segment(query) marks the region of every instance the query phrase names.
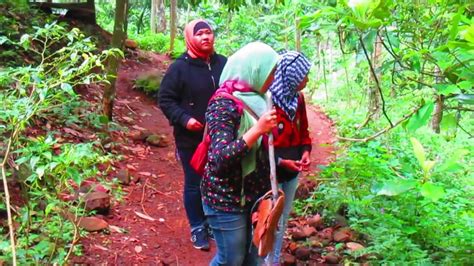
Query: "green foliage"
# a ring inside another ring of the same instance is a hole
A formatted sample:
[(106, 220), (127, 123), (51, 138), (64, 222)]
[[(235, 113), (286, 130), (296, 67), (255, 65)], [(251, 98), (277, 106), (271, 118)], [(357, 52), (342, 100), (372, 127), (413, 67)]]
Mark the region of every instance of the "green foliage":
[[(474, 206), (469, 199), (473, 196), (472, 189), (466, 186), (472, 178), (473, 158), (468, 156), (458, 157), (459, 147), (450, 147), (444, 150), (438, 149), (437, 164), (452, 164), (454, 157), (458, 167), (446, 172), (442, 167), (426, 168), (428, 156), (419, 142), (413, 138), (413, 151), (404, 148), (408, 142), (402, 138), (404, 131), (400, 131), (390, 139), (390, 146), (377, 142), (354, 145), (346, 151), (322, 174), (323, 180), (328, 180), (321, 184), (313, 197), (303, 203), (323, 211), (328, 217), (344, 209), (349, 217), (351, 227), (362, 233), (367, 235), (370, 245), (363, 253), (374, 255), (380, 263), (405, 263), (464, 264), (469, 262), (470, 258), (469, 250), (472, 250), (474, 216), (471, 210)], [(447, 145), (442, 139), (432, 138), (439, 145)], [(472, 153), (474, 150), (471, 146), (467, 152)], [(435, 163), (428, 163), (432, 167)]]
[[(2, 146), (2, 156), (8, 156), (13, 168), (2, 167), (2, 171), (5, 175), (15, 179), (24, 187), (22, 196), (26, 201), (25, 205), (17, 210), (14, 222), (19, 225), (15, 233), (17, 254), (17, 258), (20, 264), (63, 264), (72, 254), (80, 252), (80, 247), (73, 244), (80, 234), (72, 223), (66, 219), (67, 213), (75, 215), (82, 214), (82, 206), (80, 202), (69, 202), (61, 200), (62, 196), (75, 193), (72, 185), (78, 185), (85, 179), (91, 177), (101, 179), (96, 165), (106, 162), (111, 157), (101, 152), (99, 142), (83, 143), (67, 143), (58, 135), (58, 131), (53, 130), (48, 134), (41, 134), (46, 131), (46, 126), (42, 128), (42, 121), (69, 124), (77, 123), (86, 126), (99, 126), (95, 120), (100, 116), (91, 116), (88, 120), (76, 117), (83, 114), (77, 112), (80, 100), (74, 89), (78, 86), (104, 80), (105, 76), (101, 72), (104, 60), (109, 56), (121, 52), (113, 50), (97, 53), (94, 43), (77, 29), (68, 30), (55, 22), (38, 28), (33, 32), (23, 35), (17, 40), (9, 37), (9, 42), (16, 50), (37, 54), (38, 64), (0, 69), (0, 138), (2, 143), (11, 143), (11, 149)], [(9, 238), (5, 237), (0, 242), (0, 260), (10, 262), (12, 254), (9, 243)], [(35, 128), (37, 133), (26, 132), (27, 128)], [(1, 227), (1, 234), (5, 236), (9, 232)], [(0, 207), (3, 211), (6, 207), (3, 203)]]
[(150, 95), (156, 96), (158, 92), (161, 83), (162, 77), (161, 73), (146, 73), (137, 77), (134, 82), (134, 88), (137, 88), (141, 90)]
[[(149, 33), (147, 34), (139, 35), (135, 37), (135, 38), (139, 45), (139, 48), (143, 50), (152, 51), (164, 54), (169, 52), (170, 46), (170, 39), (169, 35), (161, 34), (163, 33), (153, 34)], [(170, 55), (173, 58), (177, 58), (186, 50), (184, 40), (178, 37), (175, 41), (174, 48)]]

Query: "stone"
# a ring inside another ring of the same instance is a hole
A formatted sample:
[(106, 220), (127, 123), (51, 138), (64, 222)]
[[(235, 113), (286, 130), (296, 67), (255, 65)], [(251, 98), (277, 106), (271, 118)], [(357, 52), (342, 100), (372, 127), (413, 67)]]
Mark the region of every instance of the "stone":
[(143, 130), (133, 130), (128, 133), (128, 138), (129, 136), (132, 140), (139, 141), (143, 141), (149, 136), (153, 134), (151, 131), (145, 129)]
[(98, 231), (105, 229), (108, 227), (108, 223), (104, 220), (96, 217), (83, 217), (78, 220), (78, 225), (79, 227), (84, 229), (89, 232)]
[(101, 192), (108, 193), (109, 191), (109, 190), (99, 183), (95, 181), (89, 180), (85, 180), (80, 184), (79, 188), (79, 192), (82, 193), (97, 192)]
[(85, 208), (88, 211), (96, 210), (99, 213), (106, 214), (109, 212), (110, 208), (110, 195), (106, 193), (102, 192), (90, 192), (92, 193), (88, 193), (84, 196)]
[(299, 226), (290, 232), (290, 234), (294, 240), (303, 240), (317, 233), (315, 228), (312, 227), (307, 225), (303, 225), (305, 226)]
[(327, 242), (332, 242), (333, 240), (333, 228), (329, 227), (322, 230), (322, 231), (318, 233), (318, 235), (323, 241), (322, 240), (323, 244), (325, 241), (323, 240), (329, 241)]
[(297, 249), (296, 249), (295, 253), (295, 257), (299, 260), (308, 260), (311, 254), (311, 252), (310, 248), (302, 246)]
[(125, 185), (129, 185), (131, 181), (131, 177), (129, 172), (128, 169), (121, 169), (117, 174), (116, 176), (120, 183), (121, 184)]
[(316, 229), (320, 229), (323, 225), (323, 221), (320, 215), (318, 214), (317, 214), (313, 216), (308, 218), (307, 221), (308, 225), (309, 225), (315, 228)]
[(127, 48), (134, 49), (138, 48), (138, 43), (134, 40), (130, 39), (126, 39), (124, 43), (124, 46)]
[(162, 134), (158, 135), (156, 134), (152, 134), (146, 138), (146, 142), (150, 144), (151, 145), (159, 147), (166, 147), (169, 145), (169, 141), (166, 136), (167, 135)]
[(319, 248), (324, 246), (321, 239), (317, 236), (313, 236), (309, 238), (309, 241), (312, 247)]
[(334, 241), (339, 242), (345, 242), (349, 241), (352, 237), (352, 233), (350, 229), (351, 228), (345, 227), (341, 228), (340, 228), (334, 232), (333, 237)]
[(332, 264), (338, 264), (340, 262), (341, 258), (341, 257), (336, 254), (337, 253), (331, 252), (329, 253), (325, 256), (321, 257), (325, 260), (325, 262)]
[(284, 266), (288, 266), (295, 265), (296, 261), (295, 255), (294, 257), (293, 255), (286, 253), (285, 252), (282, 256), (282, 263)]
[(297, 248), (298, 248), (298, 244), (294, 242), (290, 242), (288, 245), (288, 248), (291, 253), (294, 254)]
[(364, 246), (358, 243), (354, 242), (349, 242), (347, 243), (346, 244), (347, 249), (348, 249), (352, 252), (366, 248)]

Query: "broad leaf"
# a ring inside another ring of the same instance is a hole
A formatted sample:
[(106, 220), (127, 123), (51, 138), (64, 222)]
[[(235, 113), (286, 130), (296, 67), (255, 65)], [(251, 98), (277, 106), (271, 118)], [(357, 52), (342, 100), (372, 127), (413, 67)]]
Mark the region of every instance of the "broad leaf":
[(421, 143), (415, 138), (410, 138), (410, 140), (412, 144), (414, 153), (416, 158), (417, 158), (420, 165), (421, 166), (423, 166), (425, 164), (426, 158), (424, 149)]
[(458, 100), (460, 103), (465, 104), (474, 105), (474, 94), (461, 94), (457, 96), (454, 99)]
[(443, 197), (446, 194), (444, 189), (441, 186), (435, 185), (431, 183), (427, 183), (423, 184), (420, 190), (422, 196), (432, 201), (436, 201)]
[(416, 181), (410, 180), (390, 180), (392, 181), (387, 181), (383, 186), (380, 191), (378, 191), (377, 195), (395, 196), (405, 192), (415, 187), (417, 183)]
[(425, 173), (429, 173), (434, 166), (436, 162), (434, 161), (428, 160), (424, 162), (422, 166), (423, 170)]
[(461, 93), (461, 91), (458, 86), (457, 86), (453, 84), (435, 84), (434, 86), (439, 94), (441, 95), (445, 95), (456, 94)]
[(424, 105), (416, 114), (411, 117), (405, 127), (408, 132), (414, 132), (419, 128), (427, 124), (432, 113), (434, 108), (434, 104), (433, 102), (429, 102)]

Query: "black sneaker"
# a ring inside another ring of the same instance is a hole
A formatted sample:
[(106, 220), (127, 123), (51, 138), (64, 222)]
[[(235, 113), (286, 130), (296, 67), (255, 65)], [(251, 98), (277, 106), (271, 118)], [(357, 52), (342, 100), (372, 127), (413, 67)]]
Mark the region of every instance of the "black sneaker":
[(193, 247), (197, 249), (206, 251), (209, 250), (209, 244), (208, 233), (206, 229), (204, 228), (199, 228), (201, 229), (194, 230), (191, 234), (191, 242), (193, 243)]
[(211, 240), (215, 241), (214, 235), (211, 228), (209, 227), (207, 227), (208, 238)]

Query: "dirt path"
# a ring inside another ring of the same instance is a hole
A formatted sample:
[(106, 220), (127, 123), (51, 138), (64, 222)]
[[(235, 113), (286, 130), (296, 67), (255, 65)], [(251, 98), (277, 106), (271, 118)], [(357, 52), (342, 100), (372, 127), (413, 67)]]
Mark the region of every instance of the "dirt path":
[[(183, 178), (182, 170), (175, 158), (172, 130), (163, 114), (157, 107), (154, 99), (132, 89), (132, 81), (139, 73), (167, 69), (162, 60), (170, 60), (160, 55), (148, 54), (145, 63), (129, 60), (125, 61), (120, 70), (118, 78), (116, 105), (114, 109), (114, 116), (117, 121), (131, 129), (146, 129), (159, 134), (164, 134), (170, 139), (170, 145), (163, 148), (149, 146), (140, 141), (124, 139), (124, 143), (120, 144), (125, 159), (114, 164), (116, 172), (122, 169), (128, 169), (134, 179), (139, 178), (139, 182), (123, 187), (124, 201), (114, 204), (109, 214), (104, 218), (109, 224), (125, 229), (126, 233), (111, 232), (107, 235), (103, 232), (90, 234), (80, 242), (84, 247), (83, 257), (76, 258), (75, 262), (91, 264), (107, 263), (128, 265), (137, 264), (166, 265), (207, 265), (215, 251), (215, 246), (212, 242), (210, 253), (194, 249), (189, 241), (190, 235), (182, 200)], [(315, 107), (309, 107), (308, 112), (312, 138), (315, 140), (312, 156), (314, 170), (320, 165), (327, 164), (332, 156), (332, 147), (328, 145), (333, 140), (330, 120)], [(142, 212), (155, 220), (143, 218)]]

